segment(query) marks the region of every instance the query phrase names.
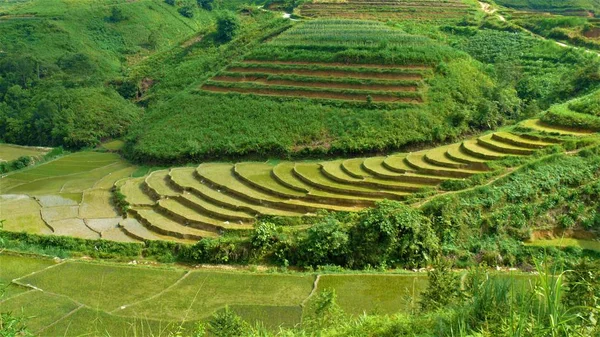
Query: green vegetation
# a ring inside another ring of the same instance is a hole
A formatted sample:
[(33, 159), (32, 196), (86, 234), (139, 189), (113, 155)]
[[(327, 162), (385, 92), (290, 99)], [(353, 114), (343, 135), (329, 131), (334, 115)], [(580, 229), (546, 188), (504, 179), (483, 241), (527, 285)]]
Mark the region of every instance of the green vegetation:
[(588, 12), (594, 12), (600, 9), (600, 6), (596, 0), (572, 0), (556, 1), (534, 0), (494, 0), (497, 4), (523, 10), (532, 10), (545, 11), (568, 15), (571, 14), (577, 15), (583, 12), (582, 16), (587, 16)]

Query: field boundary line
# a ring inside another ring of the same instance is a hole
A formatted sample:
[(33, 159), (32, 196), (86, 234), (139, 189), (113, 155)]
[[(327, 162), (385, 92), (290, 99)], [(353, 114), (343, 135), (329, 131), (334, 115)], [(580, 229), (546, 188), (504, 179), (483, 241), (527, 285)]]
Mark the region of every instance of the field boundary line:
[(313, 295), (315, 294), (318, 287), (318, 284), (322, 275), (318, 273), (313, 283), (313, 286), (311, 291), (307, 297), (301, 302), (300, 306), (303, 308), (307, 305), (306, 304)]
[[(36, 290), (29, 288), (30, 289), (21, 293), (16, 294), (2, 299), (0, 299), (0, 304), (5, 302), (11, 299), (18, 297), (22, 295), (27, 294), (33, 291), (37, 291)], [(20, 286), (22, 286), (15, 283), (14, 284), (15, 285)]]
[(119, 310), (123, 310), (131, 306), (137, 305), (137, 304), (152, 300), (160, 296), (169, 290), (180, 284), (180, 283), (192, 273), (189, 269), (188, 271), (172, 284), (159, 292), (147, 298), (128, 304), (122, 305), (113, 310), (107, 313), (112, 314)]
[(91, 307), (82, 303), (77, 300), (74, 299), (67, 295), (44, 290), (43, 289), (33, 285), (23, 283), (17, 280), (13, 280), (13, 283), (18, 285), (32, 289), (36, 291), (40, 291), (40, 292), (54, 296), (61, 297), (65, 298), (71, 301), (77, 305), (86, 307), (91, 308)]
[(66, 314), (55, 321), (37, 331), (36, 334), (39, 334), (44, 331), (48, 329), (65, 319), (72, 315), (84, 307), (86, 306), (82, 304), (81, 303), (78, 307), (72, 310)]
[(10, 282), (24, 286), (29, 287), (31, 286), (25, 285), (21, 282), (21, 279), (43, 272), (61, 265), (65, 264), (68, 261), (64, 260), (58, 263), (30, 273), (26, 275), (14, 279)]

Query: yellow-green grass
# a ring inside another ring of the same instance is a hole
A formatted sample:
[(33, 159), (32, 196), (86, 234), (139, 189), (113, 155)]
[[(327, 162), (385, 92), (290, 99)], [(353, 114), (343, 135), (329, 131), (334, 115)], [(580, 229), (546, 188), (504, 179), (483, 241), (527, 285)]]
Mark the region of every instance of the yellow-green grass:
[(240, 198), (252, 203), (261, 204), (274, 208), (295, 211), (299, 213), (312, 213), (318, 210), (314, 203), (307, 202), (299, 200), (292, 200), (286, 199), (265, 193), (246, 185), (236, 178), (233, 172), (233, 164), (212, 163), (210, 164), (201, 164), (196, 171), (200, 177), (204, 179), (214, 186)]
[(386, 191), (336, 182), (330, 179), (322, 173), (320, 164), (308, 163), (297, 163), (294, 167), (294, 173), (305, 182), (317, 188), (341, 194), (375, 198), (400, 200), (406, 197), (409, 193), (397, 191)]
[(435, 165), (431, 164), (425, 160), (425, 156), (426, 152), (416, 152), (408, 154), (405, 158), (405, 161), (408, 166), (410, 166), (418, 172), (442, 177), (455, 178), (467, 178), (475, 174), (480, 173), (480, 171), (465, 169), (454, 169)]
[(42, 219), (48, 222), (50, 221), (61, 220), (66, 219), (77, 218), (79, 213), (79, 208), (76, 204), (75, 206), (66, 206), (46, 207), (42, 208), (41, 212), (42, 216)]
[(509, 155), (508, 154), (489, 149), (485, 147), (478, 143), (478, 141), (473, 139), (474, 140), (468, 140), (464, 141), (461, 145), (461, 150), (468, 155), (485, 160), (496, 160), (501, 159)]
[(19, 158), (24, 156), (27, 157), (37, 157), (43, 155), (51, 150), (50, 148), (29, 147), (25, 146), (21, 146), (9, 144), (0, 144), (0, 162), (5, 161), (11, 161)]
[(0, 182), (0, 189), (3, 194), (29, 194), (38, 195), (62, 193), (79, 193), (94, 186), (98, 181), (110, 176), (115, 172), (123, 170), (131, 165), (122, 160), (118, 155), (110, 153), (84, 152), (77, 152), (37, 166), (7, 174)]
[(140, 241), (126, 235), (126, 233), (119, 227), (119, 223), (123, 220), (121, 217), (114, 217), (116, 218), (92, 219), (85, 219), (84, 221), (87, 227), (99, 234), (101, 238), (114, 241), (123, 242), (136, 242)]
[(129, 179), (120, 187), (120, 192), (125, 196), (125, 200), (131, 205), (151, 205), (156, 202), (143, 190), (144, 177)]
[(343, 170), (348, 174), (353, 177), (358, 178), (363, 178), (370, 175), (368, 172), (363, 169), (362, 164), (365, 159), (366, 158), (355, 158), (351, 159), (343, 160), (341, 169)]
[(282, 184), (299, 190), (307, 191), (308, 193), (305, 198), (309, 200), (313, 200), (317, 202), (331, 205), (335, 204), (336, 205), (353, 206), (357, 210), (367, 206), (372, 206), (379, 198), (360, 197), (350, 196), (323, 190), (317, 188), (312, 185), (308, 184), (299, 178), (294, 172), (295, 163), (291, 162), (282, 162), (273, 167), (272, 174), (275, 179)]
[[(27, 291), (29, 289), (17, 285), (11, 284), (12, 280), (46, 268), (55, 264), (54, 260), (50, 259), (4, 254), (0, 254), (0, 289), (5, 288), (4, 295), (0, 295), (0, 302), (5, 300), (11, 296)], [(2, 306), (0, 303), (0, 309)]]
[(215, 311), (227, 305), (287, 306), (299, 306), (310, 294), (315, 277), (311, 275), (250, 274), (222, 272), (193, 271), (175, 286), (164, 292), (149, 303), (140, 303), (115, 312), (120, 315), (178, 320), (182, 317), (182, 313), (187, 313), (187, 319), (194, 320), (205, 318), (209, 316)]
[(255, 218), (247, 212), (228, 209), (214, 204), (209, 201), (194, 194), (186, 191), (176, 198), (180, 203), (194, 209), (199, 213), (206, 214), (214, 218), (236, 223), (240, 222), (247, 223), (253, 223)]
[(99, 239), (100, 235), (92, 230), (86, 226), (84, 220), (76, 218), (72, 218), (70, 219), (66, 219), (51, 221), (49, 221), (47, 225), (53, 229), (53, 235), (66, 236), (76, 237), (80, 238), (89, 239)]
[(172, 188), (168, 183), (169, 170), (162, 170), (158, 171), (151, 172), (145, 179), (146, 188), (148, 188), (147, 193), (151, 195), (156, 199), (163, 197), (173, 197), (179, 195), (180, 193)]
[(151, 209), (130, 209), (129, 212), (141, 223), (149, 229), (162, 235), (188, 240), (200, 240), (206, 237), (214, 237), (215, 233), (197, 229), (191, 227), (185, 226), (171, 218), (157, 212)]
[(188, 322), (157, 320), (140, 317), (123, 317), (106, 313), (92, 308), (83, 307), (70, 315), (59, 321), (54, 325), (41, 332), (41, 335), (46, 336), (76, 337), (87, 336), (176, 336), (179, 330), (189, 332), (195, 330), (197, 322)]
[(196, 241), (176, 238), (159, 234), (155, 232), (151, 231), (143, 225), (137, 220), (133, 218), (128, 218), (120, 221), (119, 228), (129, 237), (135, 240), (143, 241), (145, 240), (158, 241), (156, 240), (168, 241), (172, 241), (184, 243), (193, 243)]
[(68, 261), (58, 266), (22, 278), (17, 281), (22, 284), (29, 284), (48, 292), (66, 296), (89, 307), (101, 310), (110, 311), (155, 295), (174, 283), (185, 274), (183, 270), (169, 270), (154, 268), (137, 267), (122, 265), (111, 265)]
[(559, 238), (555, 239), (548, 239), (534, 240), (536, 241), (526, 243), (526, 245), (545, 247), (553, 246), (556, 247), (576, 247), (589, 250), (600, 252), (600, 241), (594, 240), (585, 240), (570, 238)]
[(477, 140), (478, 144), (488, 149), (502, 153), (513, 155), (529, 155), (535, 151), (532, 149), (516, 146), (494, 138), (494, 134), (489, 134), (479, 137)]
[(215, 189), (201, 182), (195, 175), (196, 168), (180, 168), (171, 170), (170, 176), (173, 182), (182, 188), (195, 194), (202, 198), (211, 202), (216, 205), (227, 209), (247, 212), (251, 214), (289, 216), (299, 216), (304, 213), (275, 209), (251, 203), (239, 198), (234, 197), (219, 189)]
[(93, 186), (94, 189), (110, 189), (114, 186), (115, 182), (121, 179), (129, 177), (135, 172), (138, 168), (134, 166), (128, 166), (113, 172), (98, 180)]
[(209, 216), (199, 213), (194, 209), (183, 204), (174, 199), (162, 199), (157, 204), (157, 209), (158, 211), (167, 215), (172, 219), (179, 223), (202, 230), (214, 232), (219, 232), (226, 229), (252, 229), (252, 226), (240, 223), (231, 225), (228, 221), (213, 218)]
[(456, 169), (464, 169), (469, 168), (469, 165), (459, 161), (456, 161), (446, 155), (446, 154), (451, 148), (456, 151), (460, 148), (460, 144), (451, 144), (453, 145), (442, 146), (428, 150), (425, 154), (424, 159), (431, 164), (436, 166), (445, 167)]
[(325, 162), (321, 164), (321, 172), (328, 178), (339, 183), (366, 187), (375, 189), (379, 189), (393, 191), (413, 192), (417, 192), (426, 186), (414, 183), (411, 183), (388, 179), (383, 179), (369, 176), (361, 179), (352, 176), (342, 169), (342, 160), (339, 161)]
[(101, 143), (101, 147), (107, 150), (112, 151), (117, 151), (122, 150), (125, 145), (125, 142), (122, 140), (111, 140), (113, 141), (106, 142), (102, 144)]
[[(284, 179), (277, 179), (273, 171), (274, 167), (268, 164), (254, 163), (242, 163), (235, 166), (234, 170), (243, 180), (252, 186), (283, 198), (288, 197), (288, 198), (299, 199), (316, 209), (325, 209), (335, 211), (356, 211), (355, 207), (346, 207), (349, 201), (342, 196), (338, 197), (334, 194), (322, 192), (322, 196), (314, 193), (310, 194), (310, 192), (315, 192), (315, 188), (307, 188), (304, 192), (300, 192), (298, 188), (293, 188), (288, 186)], [(295, 178), (292, 184), (303, 183), (295, 177), (291, 171), (286, 176), (290, 178)], [(289, 202), (296, 202), (291, 200)]]
[(386, 157), (373, 157), (367, 158), (363, 161), (362, 166), (364, 170), (372, 174), (376, 177), (383, 179), (397, 180), (400, 181), (432, 186), (439, 184), (449, 178), (435, 175), (431, 175), (417, 172), (406, 163), (405, 159), (406, 155), (404, 154), (397, 154)]
[(321, 276), (318, 285), (318, 291), (333, 289), (336, 291), (338, 303), (345, 312), (355, 315), (360, 315), (364, 313), (371, 314), (393, 314), (399, 312), (408, 312), (411, 308), (418, 309), (418, 301), (420, 293), (427, 287), (427, 279), (426, 275), (325, 275)]
[(531, 129), (532, 130), (553, 135), (559, 135), (582, 136), (589, 136), (593, 132), (585, 130), (577, 130), (564, 128), (556, 126), (549, 125), (542, 122), (538, 119), (531, 119), (520, 122), (519, 126)]
[(273, 178), (271, 174), (273, 167), (271, 164), (246, 162), (244, 163), (239, 163), (234, 166), (234, 173), (242, 180), (253, 187), (282, 198), (303, 198), (307, 193), (283, 185)]
[(492, 135), (492, 139), (505, 143), (519, 147), (523, 148), (536, 149), (541, 149), (555, 144), (548, 142), (540, 140), (536, 140), (522, 137), (519, 135), (507, 132), (496, 132)]
[(41, 209), (40, 204), (30, 197), (23, 195), (0, 195), (0, 219), (4, 219), (4, 230), (16, 232), (24, 232), (36, 234), (51, 234), (52, 230), (45, 224), (41, 217)]
[[(59, 195), (47, 195), (35, 196), (34, 199), (37, 200), (42, 207), (70, 206), (76, 206), (81, 203), (81, 199), (79, 194), (70, 195), (68, 194), (61, 194)], [(77, 199), (72, 197), (76, 195)]]
[(110, 190), (96, 189), (83, 191), (83, 198), (78, 213), (79, 217), (84, 219), (97, 218), (113, 218), (119, 215), (113, 206), (111, 200), (112, 196)]
[(462, 150), (462, 144), (458, 144), (456, 147), (452, 146), (448, 148), (445, 154), (448, 158), (456, 162), (464, 163), (475, 167), (479, 166), (483, 167), (488, 165), (484, 164), (488, 161), (487, 160), (475, 157), (470, 155), (466, 153)]
[(0, 304), (1, 312), (12, 312), (15, 316), (23, 318), (29, 331), (41, 336), (45, 336), (42, 330), (79, 307), (80, 305), (70, 299), (57, 295), (36, 290), (32, 290), (25, 293), (10, 298)]

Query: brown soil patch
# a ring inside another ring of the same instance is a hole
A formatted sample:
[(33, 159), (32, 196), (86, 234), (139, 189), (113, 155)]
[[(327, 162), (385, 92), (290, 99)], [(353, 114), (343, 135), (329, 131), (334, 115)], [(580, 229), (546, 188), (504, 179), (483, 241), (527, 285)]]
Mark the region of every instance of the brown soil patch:
[[(366, 102), (367, 94), (363, 95), (340, 93), (321, 92), (297, 90), (282, 90), (266, 88), (235, 88), (222, 87), (211, 85), (203, 85), (201, 89), (208, 91), (215, 92), (229, 93), (230, 92), (257, 94), (255, 95), (275, 96), (298, 97), (305, 98), (328, 99), (351, 101), (362, 101)], [(419, 98), (407, 97), (400, 97), (389, 95), (383, 95), (373, 94), (371, 96), (374, 102), (389, 102), (420, 103), (423, 101)]]
[(236, 82), (251, 82), (272, 85), (292, 86), (299, 87), (310, 87), (329, 88), (344, 89), (367, 90), (386, 91), (409, 92), (414, 92), (418, 90), (417, 86), (403, 86), (395, 85), (373, 84), (361, 84), (337, 82), (318, 82), (299, 81), (287, 80), (273, 79), (254, 77), (241, 77), (217, 76), (211, 80), (217, 81), (238, 83)]
[(320, 70), (298, 69), (285, 69), (267, 68), (255, 67), (251, 68), (239, 67), (230, 67), (226, 70), (230, 72), (247, 73), (260, 73), (284, 75), (303, 75), (317, 77), (338, 77), (351, 78), (374, 79), (403, 80), (420, 80), (424, 77), (420, 74), (408, 74), (390, 73), (368, 72), (356, 72), (340, 70)]
[(266, 64), (289, 65), (299, 65), (316, 66), (339, 67), (352, 67), (363, 68), (386, 69), (411, 69), (428, 70), (432, 68), (430, 66), (422, 65), (401, 65), (379, 64), (368, 64), (348, 63), (334, 62), (330, 63), (322, 62), (291, 61), (274, 61), (252, 60), (247, 60), (242, 63), (247, 64)]
[(588, 38), (600, 38), (600, 27), (595, 27), (583, 32), (583, 35)]
[(185, 48), (189, 47), (203, 40), (204, 35), (198, 35), (200, 36), (196, 36), (186, 41), (181, 44), (182, 47)]

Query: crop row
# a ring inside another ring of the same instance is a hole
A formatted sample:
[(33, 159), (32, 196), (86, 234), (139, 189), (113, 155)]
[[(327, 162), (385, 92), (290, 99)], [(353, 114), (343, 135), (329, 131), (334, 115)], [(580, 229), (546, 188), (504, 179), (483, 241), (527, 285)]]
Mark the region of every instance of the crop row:
[(204, 237), (218, 235), (226, 231), (248, 232), (257, 216), (265, 215), (288, 216), (294, 217), (313, 216), (320, 210), (341, 211), (357, 211), (383, 199), (402, 200), (417, 192), (434, 189), (444, 181), (459, 181), (488, 170), (487, 161), (513, 156), (531, 155), (535, 150), (550, 146), (559, 141), (555, 138), (505, 132), (497, 132), (474, 139), (424, 151), (386, 156), (328, 161), (318, 163), (298, 162), (281, 162), (276, 165), (252, 162), (236, 163), (206, 163), (194, 168), (188, 167), (157, 171), (144, 178), (133, 178), (117, 184), (131, 206), (128, 219), (121, 222), (122, 229), (131, 236), (140, 239), (191, 241)]

